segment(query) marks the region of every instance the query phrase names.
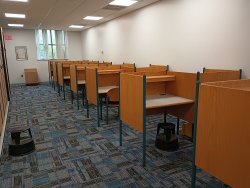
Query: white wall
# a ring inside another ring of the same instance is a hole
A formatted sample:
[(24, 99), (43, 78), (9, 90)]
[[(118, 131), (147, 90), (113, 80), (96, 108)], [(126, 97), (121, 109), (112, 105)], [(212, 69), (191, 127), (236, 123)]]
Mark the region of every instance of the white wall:
[[(48, 65), (47, 61), (37, 61), (37, 57), (35, 37), (35, 30), (26, 30), (4, 29), (4, 34), (12, 35), (12, 40), (5, 41), (6, 45), (7, 56), (9, 72), (10, 80), (10, 84), (17, 83), (24, 83), (24, 77), (21, 77), (25, 68), (37, 68), (38, 72), (39, 80), (40, 82), (44, 82), (48, 81)], [(81, 36), (81, 32), (68, 32), (68, 47), (69, 51), (68, 52), (70, 60), (81, 60), (82, 58)], [(28, 57), (28, 61), (16, 61), (15, 50), (15, 46), (27, 46)]]
[[(82, 32), (83, 59), (107, 60), (115, 63), (130, 62), (136, 63), (137, 66), (145, 66), (149, 64), (169, 64), (171, 69), (177, 71), (185, 71), (192, 72), (201, 71), (203, 67), (212, 68), (235, 69), (243, 68), (244, 74), (250, 77), (250, 0), (163, 0), (156, 3), (119, 18)], [(104, 53), (100, 53), (103, 49)]]

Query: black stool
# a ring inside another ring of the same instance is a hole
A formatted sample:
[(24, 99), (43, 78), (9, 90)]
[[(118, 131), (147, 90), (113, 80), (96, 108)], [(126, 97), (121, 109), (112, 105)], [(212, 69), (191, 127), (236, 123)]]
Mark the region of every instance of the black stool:
[[(159, 123), (157, 126), (157, 133), (155, 142), (155, 146), (159, 149), (169, 151), (173, 151), (177, 149), (178, 149), (179, 145), (178, 141), (178, 137), (175, 134), (175, 124), (171, 123)], [(164, 133), (160, 133), (160, 129), (163, 129), (164, 131)]]
[[(9, 155), (16, 156), (23, 155), (31, 152), (35, 150), (35, 146), (34, 141), (33, 141), (31, 132), (30, 127), (24, 126), (26, 127), (17, 127), (11, 130), (11, 142), (9, 145)], [(30, 137), (21, 137), (21, 133), (25, 133), (23, 132), (28, 132), (29, 136)]]
[(167, 134), (168, 131), (172, 131), (170, 133), (172, 132), (172, 134), (175, 134), (175, 124), (171, 123), (159, 123), (157, 126), (157, 134), (159, 134), (160, 129), (164, 129), (164, 133)]

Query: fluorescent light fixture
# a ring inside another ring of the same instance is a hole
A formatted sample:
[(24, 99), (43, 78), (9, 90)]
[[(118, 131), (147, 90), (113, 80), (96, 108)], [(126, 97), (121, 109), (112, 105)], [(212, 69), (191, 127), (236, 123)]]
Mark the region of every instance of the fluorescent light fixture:
[(79, 25), (70, 25), (69, 28), (79, 28), (77, 29), (82, 28), (85, 26)]
[(30, 0), (4, 0), (7, 1), (20, 2), (28, 2)]
[(26, 15), (24, 14), (19, 14), (9, 13), (5, 13), (5, 17), (14, 18), (26, 18)]
[(23, 27), (25, 25), (21, 24), (8, 24), (8, 26), (13, 27)]
[(104, 17), (92, 16), (87, 16), (84, 18), (82, 19), (89, 20), (99, 20), (103, 18)]
[(133, 0), (116, 0), (112, 1), (110, 4), (109, 2), (110, 5), (123, 6), (130, 6), (138, 2), (139, 1)]

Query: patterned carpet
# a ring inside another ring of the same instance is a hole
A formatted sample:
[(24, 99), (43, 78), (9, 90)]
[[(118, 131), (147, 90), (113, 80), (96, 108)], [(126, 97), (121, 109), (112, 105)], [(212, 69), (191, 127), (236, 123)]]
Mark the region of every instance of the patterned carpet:
[[(142, 140), (142, 135), (138, 135), (135, 131), (125, 125), (123, 135), (124, 143), (122, 147), (119, 146), (119, 129), (116, 109), (111, 109), (109, 125), (106, 125), (104, 119), (101, 123), (101, 127), (97, 129), (96, 120), (96, 108), (91, 107), (90, 112), (90, 119), (86, 118), (86, 110), (82, 107), (77, 111), (76, 102), (73, 106), (68, 93), (65, 101), (47, 84), (36, 86), (13, 86), (8, 118), (1, 161), (0, 172), (0, 187), (4, 187), (8, 188), (13, 187), (56, 187), (60, 188), (73, 187), (169, 187), (191, 187), (191, 165), (192, 143), (184, 138), (180, 137), (180, 149), (175, 152), (169, 152), (158, 150), (154, 145), (156, 130), (155, 125), (163, 120), (163, 116), (156, 116), (148, 117), (147, 150), (147, 167), (142, 167), (142, 150), (141, 146)], [(31, 126), (32, 133), (36, 147), (36, 151), (28, 155), (17, 157), (12, 157), (8, 155), (8, 144), (10, 140), (9, 129), (19, 125), (26, 126)], [(222, 183), (203, 172), (198, 170), (197, 183), (198, 187), (225, 187)], [(169, 118), (168, 122), (176, 120)]]

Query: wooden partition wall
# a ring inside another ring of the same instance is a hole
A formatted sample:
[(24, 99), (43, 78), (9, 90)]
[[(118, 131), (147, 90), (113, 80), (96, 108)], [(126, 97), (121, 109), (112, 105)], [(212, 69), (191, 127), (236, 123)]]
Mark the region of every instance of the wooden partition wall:
[(98, 89), (97, 72), (97, 68), (88, 68), (87, 66), (86, 71), (86, 93), (88, 102), (93, 103), (91, 104), (97, 105), (98, 103), (97, 93)]
[(144, 104), (143, 98), (144, 94), (143, 91), (143, 76), (139, 75), (121, 73), (120, 76), (120, 119), (125, 123), (131, 126), (136, 130), (142, 132), (143, 130)]
[(207, 172), (211, 175), (216, 177), (232, 187), (243, 187), (241, 188), (249, 187), (250, 181), (250, 175), (249, 171), (250, 167), (250, 150), (248, 149), (250, 144), (250, 124), (249, 120), (250, 104), (250, 80), (238, 80), (234, 81), (227, 81), (201, 84), (200, 88), (198, 112), (197, 134), (196, 147), (196, 165)]
[(224, 71), (206, 71), (206, 72), (201, 74), (201, 78), (200, 79), (202, 83), (207, 82), (226, 81), (229, 80), (237, 80), (241, 79), (241, 70), (237, 70), (233, 71), (234, 70), (230, 71), (232, 70), (228, 71), (226, 70)]
[(157, 65), (151, 65), (151, 63), (149, 67), (142, 67), (136, 68), (136, 72), (137, 74), (150, 76), (157, 75), (157, 76), (160, 75), (165, 75), (167, 72), (169, 68), (169, 66)]
[(7, 59), (6, 54), (5, 44), (4, 40), (3, 31), (1, 27), (0, 29), (0, 155), (1, 155), (3, 140), (5, 131), (5, 127), (7, 119), (8, 111), (8, 102), (10, 99), (10, 93), (11, 95), (10, 87), (8, 71)]

